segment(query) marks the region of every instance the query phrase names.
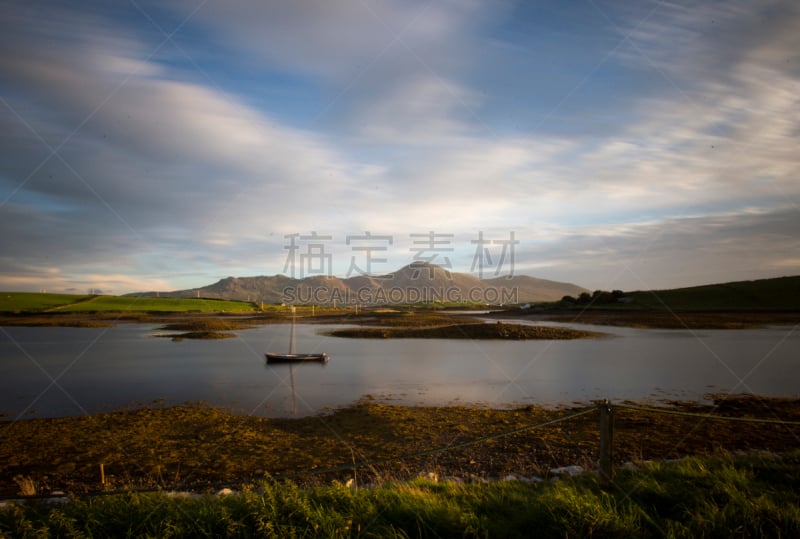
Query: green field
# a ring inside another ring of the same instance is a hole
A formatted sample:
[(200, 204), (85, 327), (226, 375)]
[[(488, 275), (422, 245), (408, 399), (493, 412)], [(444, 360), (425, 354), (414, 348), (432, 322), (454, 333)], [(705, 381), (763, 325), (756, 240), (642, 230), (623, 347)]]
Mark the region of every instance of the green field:
[(10, 292), (0, 292), (0, 312), (41, 312), (59, 306), (86, 301), (94, 296), (87, 295), (54, 294), (42, 293)]
[(767, 453), (745, 456), (696, 457), (670, 463), (651, 462), (634, 471), (619, 471), (612, 487), (603, 490), (592, 473), (555, 482), (531, 483), (517, 480), (482, 483), (437, 482), (428, 480), (348, 487), (341, 484), (304, 490), (290, 483), (263, 482), (246, 488), (242, 493), (220, 497), (209, 494), (197, 497), (171, 496), (166, 492), (120, 494), (86, 499), (63, 505), (34, 504), (10, 507), (0, 511), (0, 536), (16, 537), (482, 537), (798, 537), (800, 527), (800, 452), (781, 455)]
[(11, 313), (83, 313), (106, 312), (252, 312), (258, 309), (253, 303), (199, 298), (162, 298), (111, 296), (99, 296), (8, 292), (0, 293), (0, 312)]

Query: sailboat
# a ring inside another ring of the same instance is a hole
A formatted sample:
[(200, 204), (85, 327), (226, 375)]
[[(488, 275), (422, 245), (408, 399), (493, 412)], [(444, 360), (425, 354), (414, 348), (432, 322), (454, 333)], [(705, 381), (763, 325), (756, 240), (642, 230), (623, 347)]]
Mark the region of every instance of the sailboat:
[(325, 363), (329, 361), (329, 356), (325, 353), (299, 354), (295, 352), (295, 336), (296, 314), (296, 310), (293, 305), (291, 308), (292, 314), (292, 321), (290, 337), (289, 353), (285, 354), (268, 352), (265, 355), (267, 363), (286, 363), (309, 362), (318, 362)]

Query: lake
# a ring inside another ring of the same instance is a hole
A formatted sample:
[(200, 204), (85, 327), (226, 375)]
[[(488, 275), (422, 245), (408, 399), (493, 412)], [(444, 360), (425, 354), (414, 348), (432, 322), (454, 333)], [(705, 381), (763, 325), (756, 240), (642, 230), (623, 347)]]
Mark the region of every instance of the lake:
[(323, 336), (320, 332), (340, 326), (297, 324), (297, 349), (301, 352), (326, 352), (333, 358), (329, 364), (265, 365), (264, 351), (286, 352), (290, 327), (281, 323), (237, 332), (237, 338), (221, 340), (186, 340), (179, 342), (153, 337), (157, 326), (146, 324), (123, 324), (112, 328), (0, 327), (0, 412), (7, 414), (4, 419), (77, 415), (146, 404), (158, 400), (170, 405), (194, 400), (233, 408), (243, 413), (274, 417), (312, 414), (351, 404), (364, 397), (399, 404), (483, 404), (496, 407), (525, 404), (555, 406), (600, 399), (650, 401), (665, 399), (701, 400), (710, 392), (750, 392), (771, 396), (800, 397), (800, 334), (789, 327), (743, 330), (648, 330), (613, 327), (567, 325), (612, 334), (608, 338), (565, 341), (480, 341), (429, 339), (348, 339)]

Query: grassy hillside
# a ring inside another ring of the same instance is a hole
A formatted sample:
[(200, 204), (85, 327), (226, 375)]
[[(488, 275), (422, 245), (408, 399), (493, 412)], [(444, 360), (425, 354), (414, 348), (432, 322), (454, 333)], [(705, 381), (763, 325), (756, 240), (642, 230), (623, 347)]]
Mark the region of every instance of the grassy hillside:
[(736, 282), (667, 290), (639, 291), (628, 294), (633, 300), (629, 307), (661, 310), (668, 308), (675, 311), (708, 310), (800, 310), (800, 276)]
[(254, 304), (245, 302), (189, 298), (147, 298), (112, 296), (95, 296), (56, 294), (0, 292), (0, 312), (13, 313), (44, 313), (136, 312), (251, 312), (257, 309)]

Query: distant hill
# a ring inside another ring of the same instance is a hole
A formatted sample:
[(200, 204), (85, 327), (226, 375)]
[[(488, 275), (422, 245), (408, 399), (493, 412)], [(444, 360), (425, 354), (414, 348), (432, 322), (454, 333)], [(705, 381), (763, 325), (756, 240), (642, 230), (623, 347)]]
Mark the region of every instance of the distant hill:
[(389, 274), (378, 276), (359, 275), (347, 278), (317, 276), (295, 279), (284, 275), (243, 277), (228, 277), (205, 287), (167, 292), (142, 292), (128, 295), (144, 297), (196, 297), (270, 303), (323, 304), (386, 304), (432, 302), (515, 303), (559, 300), (566, 295), (577, 295), (588, 290), (576, 285), (524, 276), (502, 277), (481, 280), (473, 275), (448, 271), (440, 266), (422, 262), (415, 262)]
[(658, 310), (670, 309), (676, 311), (731, 310), (800, 310), (800, 276), (733, 282), (665, 290), (639, 291), (629, 293), (631, 307)]

